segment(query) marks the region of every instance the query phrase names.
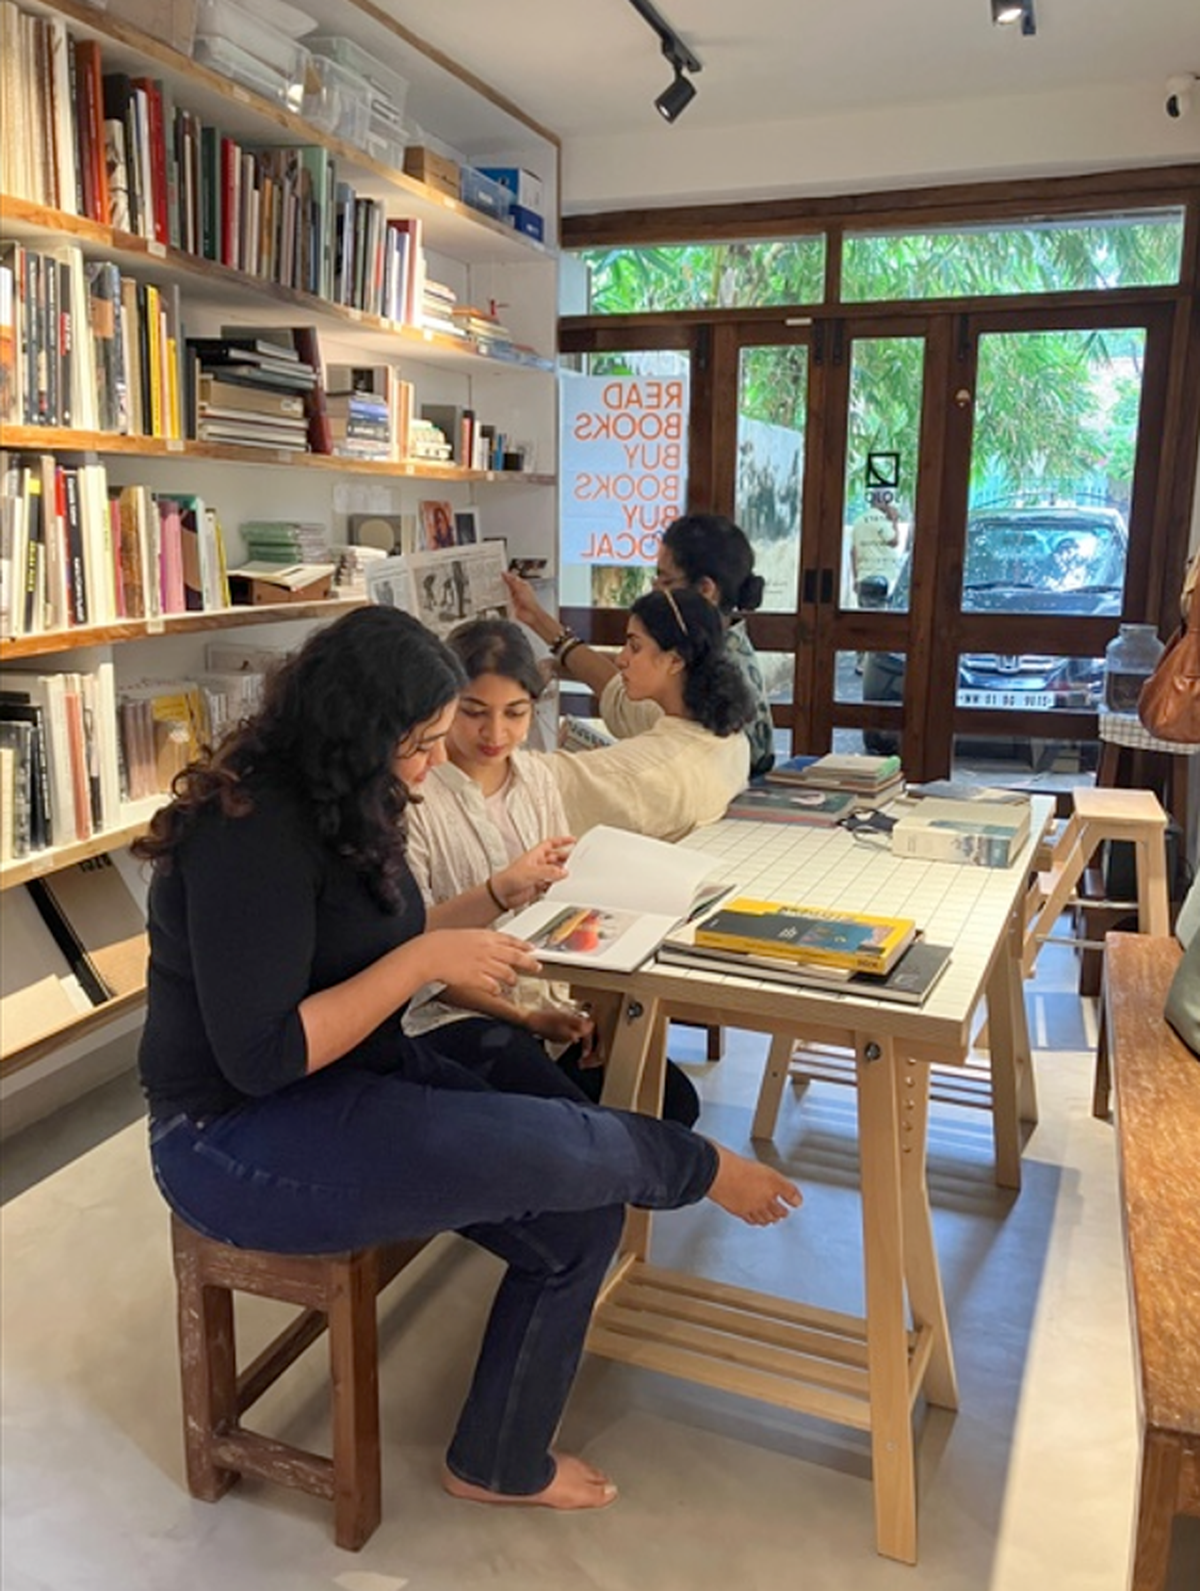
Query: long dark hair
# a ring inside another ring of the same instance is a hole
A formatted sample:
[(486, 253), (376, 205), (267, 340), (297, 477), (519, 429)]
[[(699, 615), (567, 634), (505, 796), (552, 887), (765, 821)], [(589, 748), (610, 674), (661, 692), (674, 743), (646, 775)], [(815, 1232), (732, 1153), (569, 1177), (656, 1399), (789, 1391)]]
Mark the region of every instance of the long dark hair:
[(683, 588), (672, 591), (654, 590), (639, 598), (629, 610), (661, 649), (676, 652), (685, 664), (683, 700), (688, 716), (718, 736), (729, 736), (744, 727), (755, 715), (755, 700), (741, 668), (726, 654), (724, 627), (718, 610), (694, 588)]
[(663, 533), (662, 541), (690, 586), (698, 585), (703, 578), (711, 579), (718, 590), (718, 609), (726, 617), (735, 612), (751, 612), (761, 605), (764, 592), (764, 580), (754, 572), (754, 552), (743, 530), (724, 515), (697, 513), (682, 516), (674, 520)]
[(458, 693), (465, 681), (455, 654), (411, 616), (384, 605), (355, 610), (317, 632), (269, 677), (261, 707), (245, 724), (181, 772), (172, 783), (172, 801), (155, 815), (148, 834), (133, 845), (134, 855), (169, 869), (174, 853), (206, 810), (216, 808), (227, 817), (242, 817), (252, 809), (255, 784), (268, 783), (294, 794), (309, 812), (318, 837), (351, 863), (381, 905), (394, 908), (399, 902), (404, 843), (400, 817), (410, 797), (391, 767), (397, 750), (414, 729), (437, 715)]
[(515, 622), (501, 618), (481, 618), (459, 625), (447, 638), (447, 644), (462, 664), (468, 682), (487, 674), (493, 674), (516, 683), (535, 700), (541, 695), (545, 683), (539, 670), (532, 647), (525, 633)]

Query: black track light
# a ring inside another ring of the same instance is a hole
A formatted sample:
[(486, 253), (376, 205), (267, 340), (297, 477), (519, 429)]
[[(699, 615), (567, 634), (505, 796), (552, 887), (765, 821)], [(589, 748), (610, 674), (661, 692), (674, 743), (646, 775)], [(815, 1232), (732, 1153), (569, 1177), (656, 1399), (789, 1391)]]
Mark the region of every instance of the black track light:
[(697, 95), (696, 85), (684, 73), (697, 74), (702, 68), (701, 62), (657, 10), (651, 0), (628, 0), (631, 5), (660, 38), (662, 52), (674, 69), (674, 80), (655, 100), (655, 108), (668, 124), (673, 123)]
[(686, 107), (691, 103), (697, 92), (695, 85), (684, 75), (682, 67), (676, 63), (674, 81), (655, 99), (655, 107), (663, 118), (669, 123), (673, 123)]
[(1033, 0), (991, 0), (991, 10), (993, 25), (1008, 26), (1019, 24), (1021, 33), (1026, 36), (1036, 35), (1036, 23)]

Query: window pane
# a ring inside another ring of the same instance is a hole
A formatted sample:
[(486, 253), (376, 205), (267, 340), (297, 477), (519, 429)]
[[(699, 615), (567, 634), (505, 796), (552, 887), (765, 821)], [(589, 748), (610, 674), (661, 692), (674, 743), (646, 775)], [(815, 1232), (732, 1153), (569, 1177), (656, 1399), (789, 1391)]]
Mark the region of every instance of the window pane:
[(685, 509), (687, 482), (687, 434), (690, 358), (677, 350), (646, 350), (564, 359), (560, 391), (561, 413), (560, 439), (561, 527), (560, 601), (566, 606), (627, 608), (650, 585), (662, 530)]
[(793, 611), (797, 600), (809, 352), (804, 345), (746, 347), (740, 351), (736, 481), (734, 519), (745, 531), (754, 549), (756, 571), (766, 583), (762, 608), (769, 611)]
[(1058, 710), (1096, 710), (1102, 698), (1104, 661), (1100, 658), (1030, 654), (964, 653), (959, 658), (956, 704), (960, 707), (1008, 710), (1021, 709), (1040, 712)]
[(951, 778), (1002, 786), (1028, 787), (1032, 793), (1037, 793), (1039, 785), (1028, 780), (1030, 775), (1054, 775), (1054, 788), (1060, 789), (1065, 782), (1084, 787), (1093, 785), (1098, 756), (1098, 742), (1052, 739), (1047, 731), (1032, 736), (1002, 737), (973, 734), (956, 736), (953, 743)]
[(924, 340), (918, 337), (855, 338), (852, 351), (842, 550), (842, 607), (908, 609), (910, 581), (907, 562), (912, 524), (912, 493), (916, 477), (923, 387)]
[(589, 274), (588, 313), (598, 315), (812, 303), (824, 296), (825, 238), (818, 235), (792, 239), (593, 249), (578, 253)]
[(1183, 211), (1173, 210), (1123, 216), (1076, 218), (1069, 220), (1013, 223), (1010, 227), (948, 228), (936, 231), (847, 234), (844, 244), (842, 296), (848, 302), (1089, 290), (1169, 284), (1178, 281), (1183, 234)]

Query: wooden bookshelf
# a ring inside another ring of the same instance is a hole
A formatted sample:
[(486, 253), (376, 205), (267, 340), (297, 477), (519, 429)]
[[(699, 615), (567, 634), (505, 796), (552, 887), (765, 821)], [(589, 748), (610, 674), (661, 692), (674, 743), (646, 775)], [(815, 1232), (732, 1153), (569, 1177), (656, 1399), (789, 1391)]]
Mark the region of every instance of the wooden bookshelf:
[(66, 1043), (90, 1036), (122, 1017), (143, 1008), (147, 992), (142, 988), (116, 997), (78, 1015), (75, 1019), (8, 1053), (0, 1053), (0, 1076), (7, 1076), (58, 1050)]

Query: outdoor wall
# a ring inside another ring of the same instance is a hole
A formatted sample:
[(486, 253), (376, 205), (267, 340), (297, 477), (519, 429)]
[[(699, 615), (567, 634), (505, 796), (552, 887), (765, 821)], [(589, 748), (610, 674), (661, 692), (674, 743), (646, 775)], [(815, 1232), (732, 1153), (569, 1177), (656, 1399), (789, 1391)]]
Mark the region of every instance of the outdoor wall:
[(563, 207), (566, 213), (785, 196), (841, 194), (927, 184), (1067, 174), (1200, 160), (1200, 105), (1187, 117), (1172, 121), (1164, 111), (1164, 79), (1137, 85), (1106, 85), (1063, 93), (919, 105), (893, 105), (847, 114), (716, 129), (702, 128), (684, 116), (673, 126), (657, 123), (649, 106), (645, 121), (626, 131), (596, 138), (568, 138), (563, 147)]

